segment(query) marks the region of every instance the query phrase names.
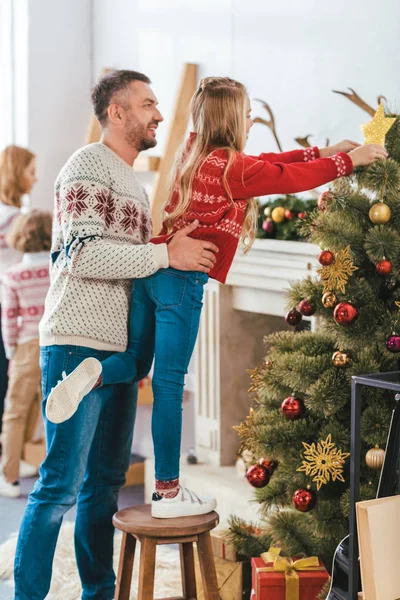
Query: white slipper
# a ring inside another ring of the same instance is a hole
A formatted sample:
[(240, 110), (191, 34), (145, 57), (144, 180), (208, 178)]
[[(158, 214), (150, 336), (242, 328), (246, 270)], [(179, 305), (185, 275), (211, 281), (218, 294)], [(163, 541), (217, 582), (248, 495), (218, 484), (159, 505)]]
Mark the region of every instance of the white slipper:
[(63, 422), (70, 418), (76, 411), (84, 396), (90, 392), (98, 380), (102, 371), (102, 365), (100, 361), (92, 357), (83, 360), (78, 367), (67, 376), (63, 372), (63, 378), (51, 392), (47, 398), (46, 409), (46, 416), (49, 421), (58, 424)]

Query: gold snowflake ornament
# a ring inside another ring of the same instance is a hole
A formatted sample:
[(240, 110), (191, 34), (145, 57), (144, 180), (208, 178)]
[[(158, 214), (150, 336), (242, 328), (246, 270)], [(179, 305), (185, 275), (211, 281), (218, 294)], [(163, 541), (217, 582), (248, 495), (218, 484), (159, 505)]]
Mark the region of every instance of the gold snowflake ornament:
[(317, 485), (318, 492), (323, 484), (327, 484), (330, 480), (334, 481), (338, 480), (344, 483), (343, 472), (344, 460), (350, 456), (350, 453), (344, 453), (336, 447), (331, 438), (330, 433), (325, 440), (320, 440), (317, 444), (313, 443), (310, 445), (304, 442), (303, 445), (305, 449), (304, 454), (304, 459), (301, 466), (296, 470), (310, 476)]
[(323, 292), (336, 290), (345, 293), (345, 290), (349, 277), (359, 268), (353, 265), (351, 254), (350, 246), (347, 247), (337, 252), (335, 256), (335, 260), (330, 266), (324, 266), (317, 271), (320, 275), (323, 285)]
[(254, 392), (258, 390), (262, 385), (264, 381), (264, 379), (263, 374), (259, 371), (258, 367), (253, 370), (247, 370), (247, 372), (250, 376), (252, 382), (251, 386), (248, 391), (250, 392)]
[(250, 430), (254, 429), (256, 417), (257, 415), (253, 408), (250, 408), (249, 414), (241, 424), (237, 426), (233, 426), (233, 428), (238, 434), (240, 438), (246, 438), (248, 435)]

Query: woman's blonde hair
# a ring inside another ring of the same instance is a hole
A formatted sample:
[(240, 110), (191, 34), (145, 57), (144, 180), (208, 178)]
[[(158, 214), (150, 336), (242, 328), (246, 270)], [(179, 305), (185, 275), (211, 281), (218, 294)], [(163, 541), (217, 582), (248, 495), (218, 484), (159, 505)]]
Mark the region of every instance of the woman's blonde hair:
[[(169, 233), (172, 229), (174, 224), (189, 208), (194, 178), (209, 153), (217, 148), (226, 150), (228, 158), (223, 177), (223, 183), (225, 190), (233, 205), (235, 206), (227, 179), (227, 175), (238, 153), (243, 152), (247, 138), (246, 129), (245, 102), (247, 94), (245, 86), (241, 83), (227, 77), (209, 77), (201, 80), (200, 84), (191, 101), (191, 112), (194, 130), (197, 134), (189, 154), (183, 146), (172, 174), (170, 197), (174, 186), (177, 184), (179, 188), (179, 201), (170, 214), (166, 215), (165, 224)], [(254, 241), (257, 221), (257, 205), (254, 199), (248, 199), (241, 235), (241, 241), (246, 253), (250, 249)]]
[(31, 151), (22, 147), (12, 145), (5, 148), (0, 154), (0, 200), (3, 204), (11, 206), (21, 207), (22, 197), (25, 192), (24, 187), (23, 175), (26, 168), (35, 157)]
[(52, 215), (48, 212), (44, 212), (37, 210), (33, 210), (25, 214), (21, 214), (16, 217), (12, 223), (10, 230), (6, 237), (6, 243), (12, 248), (24, 253), (28, 253), (44, 251), (49, 251), (51, 247), (52, 233)]

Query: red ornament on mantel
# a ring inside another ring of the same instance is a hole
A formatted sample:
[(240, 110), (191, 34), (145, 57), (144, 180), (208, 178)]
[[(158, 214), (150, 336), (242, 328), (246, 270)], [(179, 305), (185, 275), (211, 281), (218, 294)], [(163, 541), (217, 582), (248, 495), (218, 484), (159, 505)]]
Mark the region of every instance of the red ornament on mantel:
[(294, 396), (288, 396), (282, 403), (281, 407), (281, 411), (286, 418), (290, 420), (297, 420), (303, 416), (305, 408), (302, 400), (297, 398)]
[(342, 326), (347, 327), (351, 325), (356, 320), (358, 316), (358, 312), (356, 307), (352, 303), (348, 302), (341, 302), (335, 307), (333, 315), (335, 321)]
[(298, 308), (299, 312), (304, 316), (312, 316), (316, 311), (316, 309), (310, 300), (306, 299), (304, 299), (299, 303)]
[(387, 350), (393, 353), (399, 353), (400, 351), (400, 336), (395, 334), (393, 334), (387, 339), (386, 344), (386, 346)]
[(322, 211), (325, 211), (328, 207), (334, 197), (332, 193), (328, 191), (325, 191), (319, 196), (317, 204), (318, 204), (318, 208)]
[(310, 490), (301, 488), (295, 491), (292, 498), (292, 502), (294, 506), (298, 511), (303, 512), (308, 512), (312, 510), (315, 506), (316, 502), (316, 497), (314, 493)]
[(318, 259), (321, 265), (324, 266), (329, 266), (333, 263), (335, 259), (334, 255), (331, 251), (327, 250), (323, 251), (319, 254)]
[(298, 215), (299, 219), (304, 219), (306, 216), (306, 212), (302, 211), (304, 212), (299, 212)]
[(376, 264), (376, 271), (379, 275), (384, 276), (386, 276), (390, 274), (392, 270), (392, 265), (391, 261), (384, 259)]
[(293, 220), (295, 216), (295, 215), (290, 209), (286, 209), (284, 215), (287, 220)]
[(301, 321), (302, 320), (302, 316), (300, 312), (296, 309), (294, 308), (288, 312), (285, 317), (285, 320), (289, 325), (294, 326), (298, 325)]
[(262, 226), (263, 230), (264, 231), (269, 234), (271, 234), (273, 233), (275, 228), (272, 219), (268, 218), (263, 222)]
[(266, 486), (269, 482), (271, 476), (269, 470), (264, 465), (256, 464), (249, 468), (247, 472), (246, 477), (248, 481), (253, 487), (257, 488), (261, 488)]

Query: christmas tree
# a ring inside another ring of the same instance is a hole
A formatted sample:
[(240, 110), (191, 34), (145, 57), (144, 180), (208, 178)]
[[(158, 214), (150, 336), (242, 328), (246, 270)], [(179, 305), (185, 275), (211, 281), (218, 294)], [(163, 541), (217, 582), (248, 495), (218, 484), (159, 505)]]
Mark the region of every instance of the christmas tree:
[[(400, 117), (385, 114), (382, 104), (371, 122), (363, 126), (366, 143), (386, 144), (389, 158), (356, 170), (352, 176), (338, 180), (318, 199), (318, 206), (301, 224), (302, 234), (321, 247), (319, 277), (306, 279), (292, 286), (286, 321), (297, 326), (304, 315), (317, 317), (317, 331), (286, 331), (269, 335), (265, 340), (267, 353), (263, 364), (251, 372), (253, 407), (247, 419), (237, 428), (242, 448), (251, 452), (253, 463), (247, 478), (256, 488), (255, 499), (260, 505), (263, 522), (254, 526), (245, 523), (238, 517), (231, 517), (231, 535), (239, 551), (246, 556), (257, 556), (272, 544), (282, 548), (282, 555), (291, 556), (301, 553), (320, 556), (329, 569), (336, 546), (348, 532), (349, 500), (350, 397), (352, 375), (392, 371), (399, 368), (396, 353), (400, 352)], [(393, 405), (385, 392), (370, 388), (363, 393), (361, 433), (363, 462), (361, 470), (361, 494), (363, 500), (375, 497)]]

